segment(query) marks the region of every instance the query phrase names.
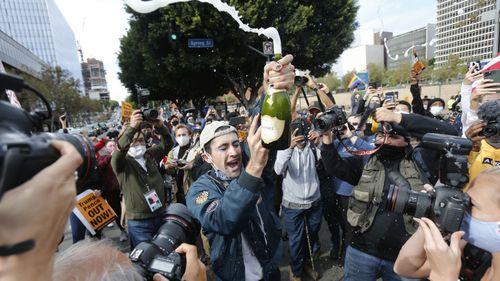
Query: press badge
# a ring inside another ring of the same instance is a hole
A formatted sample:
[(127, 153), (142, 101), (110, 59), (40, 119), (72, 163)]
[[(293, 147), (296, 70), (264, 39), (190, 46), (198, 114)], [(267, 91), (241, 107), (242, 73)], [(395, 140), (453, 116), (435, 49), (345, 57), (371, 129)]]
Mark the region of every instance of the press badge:
[(162, 207), (162, 204), (158, 195), (155, 190), (151, 190), (143, 194), (148, 204), (151, 211), (153, 212)]

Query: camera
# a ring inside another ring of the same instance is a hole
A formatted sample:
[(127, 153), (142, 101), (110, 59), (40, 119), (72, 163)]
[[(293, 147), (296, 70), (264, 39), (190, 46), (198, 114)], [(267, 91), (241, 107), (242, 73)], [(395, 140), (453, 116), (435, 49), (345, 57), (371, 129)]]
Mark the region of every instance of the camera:
[(303, 86), (307, 84), (305, 83), (307, 83), (309, 79), (307, 77), (303, 76), (295, 76), (294, 83), (297, 86)]
[(300, 136), (301, 135), (307, 137), (311, 129), (311, 125), (305, 118), (301, 117), (291, 122), (290, 127), (292, 134), (297, 128), (298, 130), (296, 134), (298, 136)]
[(152, 280), (154, 274), (158, 273), (172, 281), (180, 281), (186, 269), (186, 261), (184, 256), (175, 252), (176, 248), (183, 243), (187, 243), (194, 244), (197, 237), (200, 231), (200, 224), (191, 214), (185, 206), (179, 203), (173, 203), (167, 207), (163, 220), (165, 221), (156, 234), (150, 242), (141, 242), (133, 249), (129, 256), (130, 259), (138, 271), (144, 278), (144, 280)]
[(468, 173), (468, 164), (467, 157), (472, 148), (472, 144), (470, 140), (463, 138), (452, 136), (432, 133), (424, 134), (422, 141), (422, 147), (428, 149), (440, 152), (439, 169), (439, 176), (440, 182), (445, 185), (436, 187), (434, 192), (430, 193), (425, 193), (413, 191), (408, 183), (400, 174), (394, 175), (388, 174), (389, 179), (392, 183), (386, 195), (386, 208), (391, 211), (405, 214), (416, 217), (427, 217), (433, 220), (442, 231), (449, 233), (454, 232), (459, 230), (465, 211), (470, 205), (470, 199), (468, 195), (461, 190), (469, 180)]
[(149, 121), (153, 121), (157, 119), (159, 115), (159, 114), (158, 110), (151, 108), (148, 107), (148, 97), (151, 93), (147, 90), (145, 89), (141, 89), (138, 96), (138, 101), (141, 107), (140, 109), (143, 116), (144, 120)]
[(47, 108), (47, 113), (43, 113), (39, 111), (29, 113), (10, 104), (4, 101), (0, 101), (0, 199), (3, 193), (26, 182), (43, 169), (56, 161), (60, 156), (57, 150), (52, 147), (50, 143), (51, 140), (62, 140), (70, 142), (73, 145), (83, 158), (83, 163), (77, 170), (78, 175), (77, 188), (81, 188), (88, 179), (95, 167), (96, 159), (92, 143), (81, 135), (64, 134), (60, 133), (49, 133), (33, 134), (31, 133), (41, 126), (44, 120), (51, 118), (52, 112), (50, 106), (42, 94), (25, 83), (21, 77), (0, 73), (0, 95), (3, 89), (9, 89), (16, 92), (26, 89), (37, 94), (42, 100)]
[(343, 124), (347, 123), (347, 119), (345, 111), (340, 107), (334, 105), (325, 111), (321, 116), (317, 117), (314, 121), (314, 126), (316, 130), (318, 130), (321, 135), (333, 129), (340, 132), (343, 128)]
[(486, 137), (491, 137), (497, 135), (500, 131), (500, 100), (493, 100), (485, 103), (480, 106), (478, 112), (478, 117), (487, 123), (482, 132), (480, 133)]
[(294, 82), (295, 86), (302, 86), (306, 85), (309, 80), (306, 76), (307, 74), (308, 76), (308, 71), (303, 71), (296, 69), (295, 72), (295, 77)]
[(182, 159), (178, 159), (177, 161), (176, 159), (176, 163), (178, 167), (182, 167), (188, 164), (188, 163), (187, 161)]

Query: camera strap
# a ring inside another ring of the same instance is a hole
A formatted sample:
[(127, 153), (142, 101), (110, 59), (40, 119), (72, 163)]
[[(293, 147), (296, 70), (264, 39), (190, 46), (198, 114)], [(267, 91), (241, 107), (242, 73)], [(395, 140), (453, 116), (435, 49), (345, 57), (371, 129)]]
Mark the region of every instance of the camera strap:
[(4, 246), (0, 246), (0, 256), (4, 257), (8, 256), (15, 255), (30, 251), (30, 250), (34, 249), (35, 245), (35, 240), (33, 239), (29, 239), (16, 244)]
[(389, 136), (388, 132), (387, 132), (385, 126), (384, 128), (384, 137), (382, 145), (374, 149), (368, 150), (352, 150), (348, 147), (345, 145), (340, 136), (340, 132), (337, 131), (336, 134), (337, 137), (342, 146), (346, 149), (346, 151), (353, 155), (358, 156), (367, 156), (371, 155), (375, 153), (384, 145), (385, 145), (387, 140)]

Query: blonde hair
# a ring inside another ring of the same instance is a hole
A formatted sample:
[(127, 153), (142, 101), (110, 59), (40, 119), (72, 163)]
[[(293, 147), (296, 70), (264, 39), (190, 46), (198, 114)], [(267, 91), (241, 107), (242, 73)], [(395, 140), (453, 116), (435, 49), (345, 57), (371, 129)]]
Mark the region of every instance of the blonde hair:
[(192, 135), (192, 131), (191, 131), (190, 127), (184, 124), (178, 124), (174, 129), (174, 136), (176, 135), (178, 130), (181, 129), (186, 129), (188, 131), (189, 135)]

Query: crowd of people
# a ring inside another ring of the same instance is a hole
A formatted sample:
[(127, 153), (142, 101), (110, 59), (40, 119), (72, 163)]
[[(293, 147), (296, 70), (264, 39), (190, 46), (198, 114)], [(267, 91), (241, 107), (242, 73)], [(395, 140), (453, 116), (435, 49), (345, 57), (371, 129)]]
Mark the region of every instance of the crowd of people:
[[(347, 112), (337, 105), (328, 87), (308, 76), (305, 83), (295, 83), (293, 57), (289, 55), (265, 66), (263, 87), (254, 108), (240, 107), (230, 112), (217, 111), (213, 106), (186, 112), (174, 105), (160, 110), (157, 120), (146, 120), (140, 110), (134, 110), (128, 120), (102, 138), (92, 137), (96, 158), (91, 180), (76, 190), (74, 171), (82, 161), (73, 147), (65, 142), (54, 141), (53, 146), (61, 155), (59, 160), (22, 185), (5, 193), (0, 203), (0, 245), (14, 245), (29, 238), (36, 239), (34, 250), (0, 256), (0, 280), (67, 280), (69, 271), (85, 280), (141, 280), (128, 258), (106, 241), (95, 241), (103, 237), (100, 231), (91, 239), (85, 239), (85, 227), (72, 211), (76, 194), (89, 189), (109, 202), (117, 215), (115, 223), (121, 230), (120, 242), (129, 240), (131, 251), (142, 242), (150, 242), (164, 223), (164, 210), (172, 203), (183, 203), (202, 226), (195, 245), (182, 244), (176, 251), (187, 255), (186, 272), (182, 280), (206, 280), (206, 266), (212, 270), (217, 280), (280, 280), (284, 243), (288, 244), (289, 280), (318, 280), (321, 275), (315, 263), (321, 251), (329, 250), (329, 258), (337, 265), (343, 267), (344, 280), (406, 280), (410, 279), (455, 280), (460, 276), (474, 280), (500, 280), (500, 131), (500, 84), (483, 76), (488, 71), (500, 71), (492, 68), (481, 71), (471, 68), (464, 77), (460, 93), (449, 100), (421, 98), (425, 93), (419, 84), (419, 73), (410, 72), (412, 101), (408, 102), (376, 85), (365, 85), (367, 90), (354, 92)], [(468, 166), (452, 188), (465, 192), (471, 202), (457, 212), (463, 212), (460, 227), (450, 233), (443, 229), (444, 212), (418, 213), (424, 204), (410, 194), (426, 193), (431, 198), (444, 202), (450, 198), (435, 199), (436, 189), (451, 184), (443, 180), (443, 157), (451, 157), (454, 151), (438, 152), (426, 149), (422, 142), (429, 133), (469, 140), (472, 148), (467, 154)], [(292, 117), (289, 148), (277, 151), (269, 150), (262, 146), (259, 111), (266, 91), (269, 86), (294, 91), (291, 97)], [(74, 245), (60, 253), (54, 254), (69, 217)], [(297, 99), (303, 89), (316, 92), (318, 98), (306, 108), (297, 108)], [(335, 113), (335, 125), (325, 130), (318, 130), (316, 121)], [(328, 226), (329, 245), (320, 245), (319, 232), (323, 219)], [(472, 247), (489, 258), (481, 259), (465, 250)], [(412, 198), (396, 202), (404, 192)], [(404, 211), (395, 211), (395, 204), (404, 204)], [(45, 201), (42, 207), (36, 201), (43, 196)], [(469, 266), (472, 258), (479, 266)], [(167, 280), (157, 274), (154, 280)]]

